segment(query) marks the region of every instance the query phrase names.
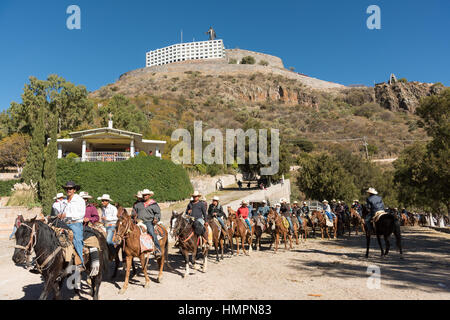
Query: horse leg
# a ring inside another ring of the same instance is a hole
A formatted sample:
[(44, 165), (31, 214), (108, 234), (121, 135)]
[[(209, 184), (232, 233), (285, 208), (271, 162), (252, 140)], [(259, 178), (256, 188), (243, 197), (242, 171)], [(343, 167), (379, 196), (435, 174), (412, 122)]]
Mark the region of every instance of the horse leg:
[(132, 256), (126, 256), (126, 275), (124, 284), (122, 288), (119, 292), (119, 294), (124, 294), (127, 289), (129, 280), (131, 264), (132, 264)]
[(285, 250), (287, 250), (287, 232), (285, 232), (284, 234), (283, 232), (283, 237), (285, 246)]
[(385, 255), (389, 255), (388, 254), (390, 247), (389, 236), (386, 234), (384, 234), (384, 239), (386, 247), (385, 251)]
[(221, 256), (221, 260), (225, 259), (224, 258), (224, 239), (220, 239)]
[(243, 236), (241, 233), (241, 241), (242, 249), (244, 253), (244, 255), (249, 255), (245, 249), (245, 242), (247, 233), (246, 235), (246, 232)]
[(366, 249), (366, 253), (365, 257), (368, 258), (369, 254), (370, 240), (370, 231), (366, 231), (366, 244), (367, 248)]
[(377, 240), (381, 250), (381, 254), (382, 258), (384, 256), (384, 252), (381, 241), (380, 237), (381, 236), (377, 234)]
[[(194, 245), (194, 249), (192, 255), (192, 265), (194, 266), (192, 266), (194, 270), (197, 270), (198, 268), (196, 264), (197, 254), (198, 247), (196, 242)], [(200, 241), (202, 241), (201, 239)]]
[(189, 252), (187, 250), (183, 250), (183, 254), (185, 259), (185, 273), (183, 274), (183, 278), (187, 277), (188, 276), (190, 271), (189, 270)]
[(279, 240), (279, 234), (277, 231), (276, 235), (275, 244), (275, 253), (277, 252)]
[(149, 260), (146, 258), (148, 257), (146, 254), (142, 253), (139, 256), (145, 279), (145, 283), (144, 288), (148, 288), (150, 284), (150, 280), (148, 274), (148, 264)]
[(239, 243), (237, 235), (235, 238), (236, 242), (236, 243), (237, 249), (236, 247), (237, 254), (235, 255), (239, 256)]
[(396, 224), (394, 221), (394, 236), (395, 234), (397, 248), (399, 249), (400, 254), (402, 254), (401, 237), (400, 231), (400, 227), (397, 222)]
[(207, 270), (208, 253), (208, 246), (206, 245), (202, 252), (203, 254), (203, 264), (202, 271), (204, 274)]

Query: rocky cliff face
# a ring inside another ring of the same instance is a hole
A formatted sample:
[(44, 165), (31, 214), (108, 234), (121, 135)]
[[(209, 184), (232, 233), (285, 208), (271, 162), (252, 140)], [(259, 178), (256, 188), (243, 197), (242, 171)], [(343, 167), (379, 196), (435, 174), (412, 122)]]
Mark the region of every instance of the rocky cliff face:
[(438, 94), (444, 87), (437, 84), (431, 84), (415, 82), (410, 82), (406, 83), (400, 82), (395, 82), (391, 84), (384, 83), (376, 85), (374, 89), (376, 102), (381, 106), (392, 111), (404, 111), (414, 113), (416, 109), (420, 104), (420, 99), (423, 97)]

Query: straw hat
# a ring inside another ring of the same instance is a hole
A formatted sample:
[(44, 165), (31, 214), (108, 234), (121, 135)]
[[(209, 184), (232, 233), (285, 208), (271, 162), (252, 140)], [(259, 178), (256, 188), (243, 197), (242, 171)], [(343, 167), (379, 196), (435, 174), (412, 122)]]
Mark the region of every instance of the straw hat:
[(88, 192), (85, 192), (83, 191), (78, 194), (84, 199), (92, 199), (92, 196), (89, 195)]
[(103, 194), (102, 196), (97, 198), (97, 200), (106, 200), (111, 202), (112, 200), (108, 194)]
[(367, 193), (374, 194), (375, 194), (375, 195), (379, 193), (373, 188), (371, 186), (367, 191)]
[(55, 200), (57, 199), (65, 197), (64, 196), (64, 194), (62, 193), (57, 193), (56, 197), (52, 198)]
[(154, 192), (149, 190), (150, 189), (145, 189), (141, 191), (142, 196), (147, 195), (154, 195)]

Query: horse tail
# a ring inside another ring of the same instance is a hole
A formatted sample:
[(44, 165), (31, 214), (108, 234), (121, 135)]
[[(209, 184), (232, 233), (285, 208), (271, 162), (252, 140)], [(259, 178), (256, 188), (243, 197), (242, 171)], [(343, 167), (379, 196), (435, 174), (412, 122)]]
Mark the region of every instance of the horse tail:
[(94, 229), (92, 229), (99, 242), (101, 254), (100, 258), (102, 262), (102, 271), (106, 277), (107, 274), (110, 258), (110, 249), (108, 245), (104, 236), (98, 231)]

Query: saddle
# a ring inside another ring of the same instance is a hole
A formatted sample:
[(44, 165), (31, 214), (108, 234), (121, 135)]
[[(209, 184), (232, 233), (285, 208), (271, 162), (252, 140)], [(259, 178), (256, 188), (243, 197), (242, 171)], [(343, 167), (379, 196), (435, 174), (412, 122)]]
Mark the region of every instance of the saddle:
[[(143, 221), (139, 219), (137, 219), (137, 223), (136, 224), (141, 232), (140, 237), (140, 241), (141, 253), (146, 252), (152, 252), (154, 249), (154, 240), (151, 236), (147, 231), (147, 228)], [(155, 234), (156, 232), (157, 241), (161, 240), (165, 235), (165, 231), (163, 227), (163, 223), (160, 221), (154, 228)]]
[(375, 223), (378, 222), (378, 221), (380, 218), (382, 216), (386, 214), (388, 214), (383, 210), (379, 210), (381, 211), (377, 211), (374, 216), (372, 220), (374, 224)]
[(286, 217), (282, 216), (282, 219), (284, 227), (289, 230), (289, 223)]

